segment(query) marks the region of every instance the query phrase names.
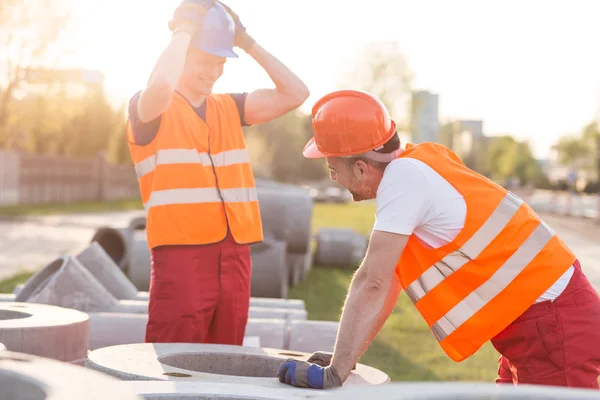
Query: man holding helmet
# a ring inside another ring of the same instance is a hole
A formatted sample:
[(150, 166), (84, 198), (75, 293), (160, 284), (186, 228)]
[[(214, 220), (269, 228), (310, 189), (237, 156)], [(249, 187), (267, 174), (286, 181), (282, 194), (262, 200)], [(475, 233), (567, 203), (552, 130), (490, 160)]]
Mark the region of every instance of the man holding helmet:
[[(177, 8), (169, 25), (172, 35), (170, 42), (159, 58), (144, 89), (130, 100), (127, 140), (138, 178), (142, 198), (147, 214), (147, 235), (152, 254), (152, 262), (146, 342), (181, 342), (242, 344), (247, 321), (250, 297), (251, 263), (249, 244), (262, 241), (263, 235), (254, 179), (241, 126), (264, 123), (276, 118), (301, 105), (310, 93), (302, 81), (249, 35), (237, 15), (221, 2), (212, 0), (184, 0)], [(264, 68), (276, 87), (235, 94), (212, 94), (213, 85), (222, 74), (226, 58), (237, 57), (234, 46), (242, 49)]]
[(314, 136), (305, 147), (303, 155), (308, 158), (326, 158), (332, 178), (349, 190), (355, 200), (377, 199), (376, 219), (366, 256), (353, 278), (342, 313), (334, 354), (315, 353), (307, 362), (289, 359), (281, 365), (278, 375), (281, 382), (301, 387), (326, 388), (341, 386), (351, 372), (352, 367), (366, 350), (393, 310), (402, 288), (427, 323), (442, 349), (453, 361), (460, 362), (471, 356), (487, 341), (491, 341), (500, 354), (497, 383), (554, 385), (597, 389), (600, 370), (600, 319), (600, 298), (584, 274), (575, 255), (525, 202), (499, 185), (466, 167), (452, 151), (437, 143), (408, 144), (402, 150), (394, 123), (380, 100), (368, 92), (345, 90), (331, 93), (318, 100), (312, 110)]

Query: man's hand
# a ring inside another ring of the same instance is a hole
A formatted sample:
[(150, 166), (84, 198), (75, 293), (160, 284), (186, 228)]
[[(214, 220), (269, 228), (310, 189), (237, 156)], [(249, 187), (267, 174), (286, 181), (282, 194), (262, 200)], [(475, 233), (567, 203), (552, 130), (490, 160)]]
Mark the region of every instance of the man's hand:
[(225, 4), (219, 0), (218, 2), (222, 5), (231, 16), (234, 21), (235, 25), (235, 36), (234, 45), (240, 48), (248, 53), (255, 42), (255, 41), (247, 32), (245, 26), (241, 22), (239, 16), (234, 12)]
[(214, 4), (216, 0), (183, 0), (181, 4), (176, 8), (173, 18), (169, 23), (169, 28), (174, 34), (178, 32), (183, 31), (193, 35), (198, 31), (204, 19), (204, 17), (208, 9)]
[[(327, 352), (317, 351), (312, 354), (307, 360), (307, 362), (317, 364), (323, 367), (329, 366), (331, 364), (331, 360), (333, 356), (333, 353)], [(356, 364), (352, 367), (352, 371), (356, 369)]]
[(284, 361), (280, 367), (277, 375), (280, 382), (296, 387), (322, 389), (328, 389), (342, 386), (342, 382), (339, 376), (333, 366), (324, 367), (304, 361), (296, 360), (289, 358)]

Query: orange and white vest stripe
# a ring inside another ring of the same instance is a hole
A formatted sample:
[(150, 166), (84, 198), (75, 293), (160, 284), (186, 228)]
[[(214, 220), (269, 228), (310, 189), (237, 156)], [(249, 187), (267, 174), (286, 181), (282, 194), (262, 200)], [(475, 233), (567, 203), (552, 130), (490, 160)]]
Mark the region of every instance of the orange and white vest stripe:
[(396, 268), (396, 275), (405, 291), (427, 323), (444, 351), (453, 361), (462, 361), (474, 353), (485, 343), (498, 334), (535, 302), (575, 261), (575, 256), (554, 232), (519, 198), (499, 185), (466, 167), (455, 154), (441, 144), (423, 143), (416, 145), (407, 144), (407, 149), (399, 156), (420, 160), (435, 170), (460, 192), (466, 201), (467, 213), (464, 227), (455, 240), (438, 249), (431, 249), (412, 234)]
[(147, 237), (150, 248), (165, 245), (187, 245), (216, 243), (226, 238), (229, 229), (237, 243), (252, 243), (264, 240), (254, 178), (237, 108), (231, 96), (223, 94), (207, 96), (206, 123), (198, 116), (193, 108), (181, 94), (175, 92), (170, 106), (162, 115), (159, 131), (153, 141), (144, 147), (134, 144), (132, 126), (127, 125), (127, 135), (130, 153), (134, 162), (142, 199), (147, 215)]

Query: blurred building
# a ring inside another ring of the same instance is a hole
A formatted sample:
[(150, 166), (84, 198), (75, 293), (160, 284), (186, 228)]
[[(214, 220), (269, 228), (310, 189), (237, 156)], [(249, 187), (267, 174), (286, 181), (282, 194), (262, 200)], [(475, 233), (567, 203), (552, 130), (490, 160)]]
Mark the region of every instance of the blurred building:
[(439, 102), (439, 95), (426, 91), (416, 91), (412, 93), (411, 110), (411, 133), (413, 143), (432, 142), (440, 142)]
[(476, 170), (480, 170), (484, 161), (482, 157), (488, 144), (488, 139), (483, 132), (483, 120), (456, 120), (444, 123), (440, 128), (440, 142), (448, 147), (460, 157), (467, 166)]

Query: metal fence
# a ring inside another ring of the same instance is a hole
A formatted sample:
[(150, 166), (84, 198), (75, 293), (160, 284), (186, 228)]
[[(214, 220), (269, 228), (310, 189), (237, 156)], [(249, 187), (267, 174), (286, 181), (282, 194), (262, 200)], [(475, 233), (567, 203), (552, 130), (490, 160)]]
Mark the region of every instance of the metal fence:
[(114, 200), (139, 196), (139, 190), (134, 168), (129, 165), (117, 165), (109, 163), (103, 155), (93, 158), (69, 158), (58, 156), (42, 155), (11, 152), (0, 152), (0, 205), (59, 203), (68, 203), (81, 201), (104, 200)]

